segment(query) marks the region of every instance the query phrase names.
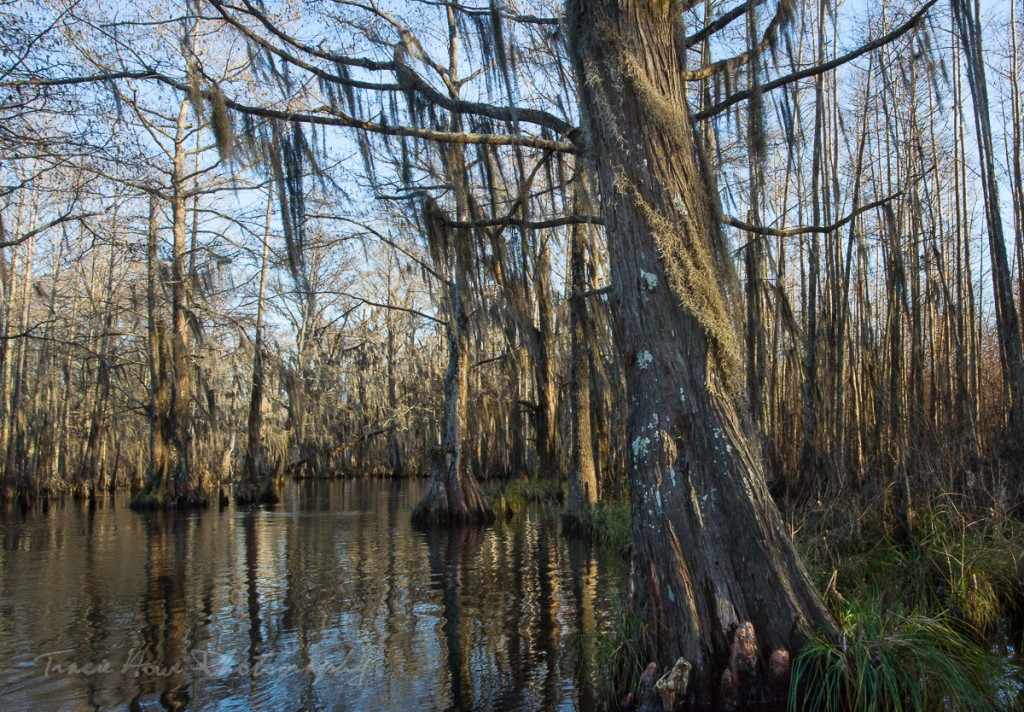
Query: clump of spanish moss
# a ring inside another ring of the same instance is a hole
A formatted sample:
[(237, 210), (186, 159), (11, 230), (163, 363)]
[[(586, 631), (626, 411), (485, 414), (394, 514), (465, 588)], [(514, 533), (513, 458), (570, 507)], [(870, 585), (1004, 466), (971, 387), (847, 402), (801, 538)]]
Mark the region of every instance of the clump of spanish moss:
[(230, 113), (227, 106), (226, 99), (219, 85), (214, 84), (208, 93), (211, 110), (211, 125), (215, 138), (219, 154), (222, 160), (228, 160), (234, 153), (235, 139), (234, 131)]

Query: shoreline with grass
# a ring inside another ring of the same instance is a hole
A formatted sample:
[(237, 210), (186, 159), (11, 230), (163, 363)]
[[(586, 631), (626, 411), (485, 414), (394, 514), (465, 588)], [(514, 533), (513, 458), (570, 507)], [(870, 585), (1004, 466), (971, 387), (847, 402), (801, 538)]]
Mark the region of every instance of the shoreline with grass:
[[(838, 644), (822, 639), (810, 640), (792, 661), (789, 695), (784, 709), (798, 711), (1024, 709), (1024, 556), (1024, 522), (990, 513), (988, 517), (967, 518), (948, 496), (917, 512), (908, 538), (901, 542), (882, 517), (859, 516), (843, 523), (820, 516), (793, 531), (804, 561), (844, 634)], [(646, 662), (640, 655), (646, 631), (639, 627), (623, 600), (593, 641), (590, 665), (603, 710), (621, 709), (623, 700), (634, 700)], [(562, 514), (563, 530), (628, 560), (630, 551), (630, 512), (627, 500), (601, 501), (578, 517)], [(500, 518), (511, 519), (534, 504), (558, 513), (565, 496), (558, 481), (522, 479), (485, 486), (485, 496)]]

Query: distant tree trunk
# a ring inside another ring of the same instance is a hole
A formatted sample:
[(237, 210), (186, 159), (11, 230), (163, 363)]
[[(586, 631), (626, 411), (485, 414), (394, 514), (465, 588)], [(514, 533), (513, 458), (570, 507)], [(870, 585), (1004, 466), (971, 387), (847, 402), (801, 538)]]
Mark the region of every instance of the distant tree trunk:
[(177, 458), (172, 470), (174, 497), (179, 506), (206, 505), (206, 498), (202, 473), (197, 470), (193, 455), (193, 435), (191, 417), (193, 384), (189, 326), (191, 303), (191, 287), (188, 277), (186, 261), (188, 254), (186, 242), (187, 224), (187, 194), (185, 180), (185, 142), (189, 112), (189, 101), (182, 102), (178, 117), (175, 144), (174, 166), (172, 178), (172, 320), (171, 409), (171, 439)]
[[(107, 268), (108, 270), (105, 297), (104, 321), (97, 342), (97, 364), (94, 400), (90, 419), (85, 451), (72, 485), (72, 496), (77, 499), (89, 499), (94, 498), (98, 480), (103, 476), (102, 447), (106, 433), (108, 404), (111, 390), (111, 374), (109, 344), (114, 318), (114, 302), (115, 258), (113, 246), (111, 244)], [(116, 235), (117, 226), (115, 222), (112, 229)]]
[[(591, 428), (591, 402), (590, 385), (591, 357), (586, 337), (586, 321), (588, 317), (584, 294), (588, 286), (586, 256), (586, 225), (577, 224), (572, 227), (570, 235), (570, 272), (569, 325), (571, 345), (570, 368), (570, 397), (572, 411), (570, 429), (571, 451), (568, 494), (565, 513), (570, 520), (580, 518), (596, 503), (598, 496)], [(574, 190), (581, 191), (586, 189), (581, 175)], [(578, 206), (586, 202), (576, 198), (576, 213), (582, 213)]]
[(1017, 3), (1010, 2), (1011, 59), (1010, 76), (1011, 109), (1010, 156), (1008, 163), (1012, 165), (1012, 200), (1014, 208), (1015, 241), (1018, 275), (1018, 287), (1019, 315), (1024, 315), (1024, 155), (1024, 104), (1021, 93), (1022, 69), (1019, 42), (1020, 21), (1017, 15)]
[(159, 284), (158, 232), (159, 198), (154, 192), (149, 195), (149, 217), (147, 251), (147, 314), (148, 356), (150, 377), (149, 388), (150, 457), (146, 482), (142, 492), (132, 503), (132, 507), (138, 509), (149, 509), (165, 507), (172, 503), (167, 501), (172, 459), (170, 436), (170, 387), (167, 371), (167, 362), (169, 358), (166, 329), (157, 311), (157, 291)]
[[(730, 302), (737, 287), (719, 220), (714, 181), (691, 132), (683, 75), (679, 3), (638, 0), (567, 0), (566, 21), (579, 90), (587, 156), (598, 172), (612, 271), (618, 345), (624, 353), (628, 399), (629, 474), (632, 514), (630, 608), (647, 627), (641, 650), (665, 667), (684, 657), (693, 667), (687, 701), (715, 704), (723, 687), (737, 685), (740, 698), (754, 702), (766, 696), (769, 655), (791, 655), (815, 632), (836, 636), (837, 628), (807, 574), (766, 487), (761, 454), (742, 403), (743, 363), (737, 325)], [(730, 664), (730, 650), (753, 634), (752, 644)]]
[(271, 184), (267, 202), (266, 217), (262, 248), (261, 267), (258, 290), (257, 313), (253, 346), (254, 350), (252, 376), (247, 426), (247, 445), (243, 468), (242, 479), (235, 493), (236, 501), (241, 504), (258, 502), (275, 503), (280, 500), (276, 490), (276, 472), (267, 467), (262, 449), (262, 437), (264, 382), (265, 375), (263, 345), (264, 306), (269, 257), (269, 243), (273, 205), (273, 185)]
[(440, 451), (432, 458), (430, 480), (427, 491), (413, 514), (413, 522), (418, 525), (453, 523), (488, 523), (494, 519), (493, 513), (481, 494), (478, 484), (466, 465), (463, 451), (467, 414), (468, 376), (469, 316), (465, 301), (469, 287), (466, 276), (469, 268), (468, 235), (463, 234), (456, 238), (455, 274), (448, 286), (449, 316), (446, 329), (446, 336), (449, 360), (444, 379), (444, 399)]
[(538, 472), (543, 477), (558, 478), (563, 471), (559, 449), (559, 434), (557, 413), (558, 397), (554, 359), (552, 352), (554, 345), (550, 288), (550, 253), (545, 241), (538, 252), (533, 270), (535, 286), (534, 291), (538, 314), (538, 325), (536, 329), (537, 348), (534, 361), (537, 397), (536, 422)]
[[(387, 388), (388, 408), (392, 422), (392, 426), (388, 434), (391, 476), (396, 478), (401, 477), (404, 473), (401, 445), (398, 435), (398, 381), (397, 372), (398, 348), (393, 313), (388, 308), (385, 312), (387, 360)], [(389, 254), (387, 278), (387, 303), (391, 304), (394, 297), (392, 279), (392, 261)]]
[[(753, 422), (758, 436), (763, 443), (766, 425), (764, 398), (766, 372), (767, 346), (764, 319), (765, 237), (749, 232), (744, 253), (747, 316), (746, 320), (747, 394)], [(747, 142), (749, 182), (749, 223), (761, 227), (760, 197), (764, 190), (765, 120), (759, 82), (760, 62), (753, 4), (747, 14), (747, 44), (750, 55), (749, 88), (753, 97), (747, 120)]]
[(973, 321), (974, 309), (968, 224), (962, 196), (965, 192), (963, 185), (965, 144), (964, 140), (962, 83), (960, 77), (960, 52), (955, 45), (953, 51), (953, 97), (954, 181), (953, 190), (955, 230), (955, 298), (957, 306), (955, 324), (957, 337), (956, 416), (965, 437), (967, 468), (972, 472), (976, 470), (979, 460), (979, 448), (976, 401), (977, 390), (973, 388), (975, 371), (972, 357), (974, 338)]
[[(819, 387), (818, 366), (818, 346), (819, 342), (818, 325), (818, 302), (820, 261), (820, 236), (814, 232), (810, 237), (806, 311), (806, 337), (804, 355), (804, 374), (802, 391), (803, 407), (803, 434), (800, 467), (800, 481), (805, 492), (817, 492), (820, 483), (815, 479), (819, 471), (818, 426), (818, 391)], [(811, 198), (812, 206), (812, 224), (821, 225), (823, 194), (821, 186), (824, 169), (825, 99), (825, 89), (824, 76), (819, 74), (815, 79), (815, 123), (812, 154)], [(825, 58), (825, 40), (826, 0), (819, 0), (817, 17), (818, 29), (816, 63), (822, 63)]]
[[(15, 272), (17, 268), (17, 252), (14, 252), (8, 264), (6, 250), (0, 250), (0, 267), (2, 267), (2, 279), (0, 283), (3, 308), (3, 339), (0, 339), (0, 361), (2, 365), (0, 372), (0, 453), (6, 452), (10, 434), (10, 382), (14, 349), (11, 337), (14, 312), (13, 292), (15, 285)], [(5, 466), (0, 474), (2, 481), (2, 491), (0, 497), (5, 501), (14, 499), (16, 495), (12, 473)]]
[(1013, 295), (1012, 281), (1004, 236), (991, 128), (978, 4), (972, 9), (968, 0), (951, 0), (954, 19), (963, 50), (967, 78), (973, 101), (981, 177), (988, 233), (1001, 360), (1009, 401), (1009, 451), (1018, 455), (1024, 448), (1024, 353), (1022, 349), (1019, 317)]
[[(12, 390), (9, 403), (9, 439), (7, 443), (5, 472), (14, 474), (15, 488), (18, 494), (23, 497), (31, 496), (31, 479), (26, 467), (27, 415), (22, 403), (26, 387), (28, 348), (28, 339), (18, 337), (14, 354)], [(26, 253), (23, 259), (23, 273), (20, 283), (21, 293), (19, 305), (20, 313), (17, 331), (21, 333), (27, 332), (30, 315), (35, 247), (34, 235), (25, 246)], [(32, 220), (34, 221), (38, 206), (35, 207)]]
[[(461, 227), (453, 234), (433, 203), (428, 203), (424, 216), (425, 228), (432, 237), (433, 250), (440, 256), (455, 253), (451, 273), (446, 285), (447, 309), (446, 335), (449, 359), (444, 381), (444, 399), (440, 450), (432, 459), (430, 480), (427, 491), (413, 513), (413, 523), (420, 526), (431, 524), (491, 523), (495, 517), (482, 494), (478, 484), (466, 465), (463, 453), (466, 429), (469, 367), (469, 277), (472, 267), (470, 247), (471, 232)], [(446, 179), (452, 183), (456, 221), (465, 223), (470, 216), (465, 147), (457, 143), (441, 148)], [(458, 68), (458, 32), (454, 9), (450, 4), (447, 9), (449, 36), (450, 65), (448, 70), (453, 86), (457, 86)], [(458, 116), (452, 118), (452, 129), (457, 130), (461, 128)]]

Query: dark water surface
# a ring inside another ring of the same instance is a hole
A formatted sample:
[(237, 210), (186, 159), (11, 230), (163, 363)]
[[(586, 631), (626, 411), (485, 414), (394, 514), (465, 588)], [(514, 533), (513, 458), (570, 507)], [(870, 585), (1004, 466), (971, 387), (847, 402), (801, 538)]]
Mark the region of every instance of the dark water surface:
[(624, 583), (622, 562), (561, 536), (557, 519), (539, 510), (485, 530), (417, 532), (409, 524), (410, 510), (422, 494), (423, 482), (357, 481), (295, 483), (277, 508), (141, 515), (129, 510), (124, 496), (100, 500), (93, 509), (68, 502), (32, 512), (7, 511), (0, 518), (0, 710), (176, 709), (219, 710), (589, 709), (593, 704), (589, 673), (580, 653), (593, 639), (580, 633), (603, 625)]

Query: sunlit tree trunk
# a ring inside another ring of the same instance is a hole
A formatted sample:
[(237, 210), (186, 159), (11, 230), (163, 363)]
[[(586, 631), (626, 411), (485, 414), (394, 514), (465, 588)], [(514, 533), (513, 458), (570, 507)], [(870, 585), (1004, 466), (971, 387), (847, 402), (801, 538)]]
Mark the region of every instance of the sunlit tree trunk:
[[(588, 344), (586, 323), (589, 318), (585, 301), (585, 293), (588, 287), (586, 249), (587, 251), (586, 225), (576, 223), (570, 231), (570, 294), (569, 298), (570, 362), (570, 392), (571, 406), (570, 441), (571, 449), (568, 494), (565, 515), (571, 519), (577, 519), (596, 503), (598, 495), (591, 427), (592, 416), (590, 382), (592, 344)], [(581, 176), (573, 189), (579, 193), (587, 189)], [(580, 206), (590, 202), (577, 197), (575, 212), (582, 213)]]
[[(471, 233), (467, 228), (450, 229), (440, 215), (428, 208), (425, 212), (426, 228), (433, 236), (434, 250), (440, 253), (453, 254), (451, 275), (446, 284), (447, 310), (446, 337), (449, 363), (444, 377), (444, 401), (441, 426), (441, 446), (431, 465), (430, 481), (425, 495), (413, 513), (413, 521), (418, 525), (452, 523), (490, 523), (494, 516), (465, 460), (464, 449), (468, 408), (469, 346), (469, 278), (472, 268), (470, 245)], [(451, 182), (456, 222), (465, 223), (470, 217), (467, 167), (464, 145), (452, 144), (441, 149), (446, 178)], [(447, 9), (449, 37), (449, 75), (455, 87), (459, 69), (458, 32), (454, 8)], [(460, 119), (453, 116), (452, 123), (454, 129), (460, 129)]]
[(247, 425), (247, 446), (244, 460), (242, 479), (235, 494), (238, 503), (262, 502), (273, 503), (279, 500), (276, 490), (275, 472), (270, 471), (264, 457), (262, 441), (264, 385), (265, 377), (263, 331), (265, 304), (265, 295), (269, 258), (269, 248), (273, 202), (273, 187), (271, 183), (267, 200), (266, 217), (262, 245), (261, 265), (258, 290), (256, 323), (253, 344), (254, 351)]
[(187, 100), (182, 102), (177, 120), (171, 201), (172, 213), (172, 262), (171, 269), (172, 319), (171, 408), (171, 441), (175, 450), (176, 460), (171, 473), (174, 499), (181, 505), (205, 504), (206, 496), (204, 491), (202, 473), (198, 471), (193, 455), (193, 434), (191, 417), (193, 384), (193, 370), (189, 321), (191, 306), (191, 287), (187, 270), (188, 251), (186, 242), (187, 224), (187, 196), (185, 170), (186, 149), (185, 142), (188, 129), (189, 104)]
[(170, 386), (167, 372), (169, 356), (169, 350), (165, 324), (158, 312), (159, 265), (158, 242), (159, 198), (154, 192), (149, 195), (149, 215), (147, 249), (147, 336), (149, 379), (149, 460), (145, 486), (139, 496), (133, 501), (132, 506), (139, 509), (151, 509), (165, 506), (172, 459), (170, 436)]
[(968, 0), (951, 0), (954, 20), (964, 52), (964, 64), (973, 103), (985, 213), (991, 263), (1000, 353), (1009, 404), (1009, 452), (1019, 454), (1024, 446), (1024, 352), (1022, 348), (1019, 317), (1013, 295), (1013, 290), (999, 200), (999, 183), (996, 172), (987, 86), (981, 36), (980, 8), (976, 2), (972, 5)]

